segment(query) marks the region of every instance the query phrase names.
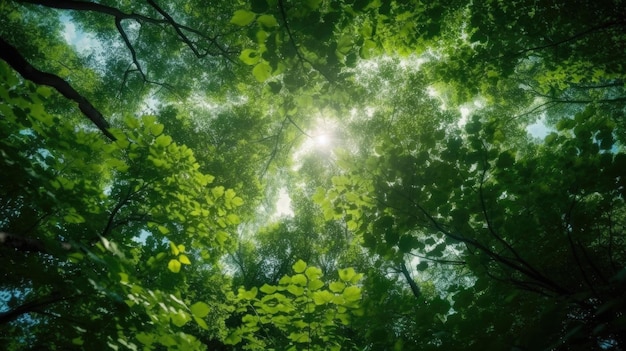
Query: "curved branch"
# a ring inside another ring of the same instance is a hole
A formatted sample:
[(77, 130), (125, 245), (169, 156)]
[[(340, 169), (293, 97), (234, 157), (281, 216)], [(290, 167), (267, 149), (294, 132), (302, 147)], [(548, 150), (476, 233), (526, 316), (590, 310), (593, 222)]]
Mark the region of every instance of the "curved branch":
[(39, 240), (32, 238), (24, 237), (4, 232), (0, 232), (0, 246), (9, 247), (19, 251), (34, 252), (45, 252), (45, 248), (43, 243)]
[(421, 214), (425, 217), (427, 221), (431, 223), (433, 229), (437, 230), (446, 236), (475, 248), (490, 257), (493, 261), (521, 274), (534, 281), (548, 290), (560, 295), (569, 295), (569, 291), (544, 275), (535, 272), (526, 268), (517, 261), (497, 253), (478, 241), (450, 231), (448, 230), (423, 207), (412, 199), (408, 197), (403, 193), (399, 193), (399, 195), (410, 201)]
[(108, 130), (109, 124), (104, 118), (100, 111), (95, 108), (88, 100), (77, 91), (66, 81), (57, 75), (38, 70), (34, 67), (21, 55), (17, 49), (0, 37), (0, 58), (5, 61), (24, 78), (40, 85), (45, 85), (54, 88), (66, 98), (77, 103), (80, 110), (86, 117), (92, 121), (103, 134), (114, 142), (116, 139)]
[(524, 259), (521, 256), (514, 247), (501, 236), (497, 233), (492, 222), (487, 210), (486, 202), (484, 196), (484, 186), (487, 169), (486, 166), (482, 173), (480, 182), (479, 187), (479, 196), (482, 213), (484, 218), (487, 225), (487, 228), (490, 234), (508, 250), (514, 255), (516, 260), (530, 271), (539, 276), (542, 274), (536, 269), (528, 262)]
[(298, 130), (302, 134), (309, 138), (313, 138), (311, 136), (304, 131), (297, 125), (293, 119), (287, 115), (286, 117), (292, 125), (294, 125)]
[(309, 60), (304, 57), (301, 53), (297, 45), (293, 34), (290, 28), (287, 20), (287, 16), (283, 0), (278, 0), (278, 4), (283, 22), (288, 35), (290, 41), (302, 66), (303, 70), (305, 68), (304, 65), (305, 62), (309, 64), (323, 76), (327, 81), (332, 82), (333, 80), (322, 71), (320, 69), (316, 68), (314, 64)]
[(88, 1), (66, 0), (53, 0), (49, 1), (45, 0), (17, 0), (17, 2), (24, 3), (28, 3), (56, 9), (68, 10), (85, 11), (96, 12), (112, 16), (118, 19), (133, 19), (139, 21), (143, 21), (155, 24), (164, 24), (168, 22), (163, 19), (157, 19), (134, 13), (126, 13), (116, 8)]
[(57, 303), (67, 299), (58, 292), (54, 292), (49, 295), (36, 300), (25, 303), (13, 309), (6, 312), (0, 313), (0, 325), (5, 324), (11, 322), (16, 319), (25, 314), (33, 312), (37, 312), (38, 309), (44, 307)]
[(549, 48), (558, 46), (566, 43), (572, 41), (576, 40), (584, 36), (597, 31), (607, 30), (608, 29), (615, 26), (625, 26), (626, 22), (622, 21), (616, 21), (612, 22), (608, 22), (588, 29), (575, 34), (567, 38), (558, 41), (543, 45), (525, 49), (521, 50), (513, 55), (518, 56), (525, 54), (529, 52), (537, 51)]
[(410, 287), (413, 294), (416, 298), (419, 298), (421, 294), (419, 286), (417, 285), (411, 276), (404, 262), (401, 262), (400, 269), (401, 267), (401, 272), (407, 281)]

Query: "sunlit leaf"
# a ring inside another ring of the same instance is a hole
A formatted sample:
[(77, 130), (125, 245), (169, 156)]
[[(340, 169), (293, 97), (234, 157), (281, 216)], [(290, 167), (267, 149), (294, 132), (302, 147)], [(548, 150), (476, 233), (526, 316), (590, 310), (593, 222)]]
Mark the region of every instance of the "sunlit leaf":
[(342, 295), (348, 301), (356, 301), (361, 299), (361, 290), (359, 287), (355, 286), (348, 286), (350, 287), (345, 288)]
[(251, 23), (255, 19), (256, 15), (252, 12), (244, 10), (237, 10), (234, 14), (230, 21), (230, 23), (240, 26), (245, 26)]
[(278, 23), (276, 19), (273, 15), (262, 15), (257, 18), (257, 22), (264, 26), (265, 27), (270, 28), (278, 26)]
[(350, 268), (343, 269), (339, 269), (338, 271), (340, 279), (345, 282), (350, 282), (352, 278), (356, 275), (356, 273), (354, 269), (350, 267)]
[(266, 294), (271, 294), (275, 292), (277, 290), (276, 287), (266, 284), (264, 284), (259, 290), (262, 292)]
[(260, 62), (253, 68), (252, 72), (255, 78), (258, 82), (263, 82), (270, 78), (272, 74), (272, 69), (270, 65), (268, 63), (264, 62)]
[(260, 56), (256, 50), (250, 49), (244, 49), (241, 53), (239, 57), (239, 59), (243, 62), (248, 65), (254, 65), (258, 63), (260, 58)]
[(307, 263), (302, 260), (298, 260), (292, 267), (295, 273), (303, 273), (307, 267)]
[(305, 275), (303, 274), (297, 274), (291, 277), (291, 283), (299, 285), (304, 286), (307, 284), (307, 279)]
[(205, 330), (209, 330), (209, 328), (206, 322), (202, 319), (195, 316), (194, 315), (194, 320), (201, 328)]
[(185, 325), (189, 320), (189, 316), (185, 313), (184, 312), (179, 310), (177, 313), (171, 315), (171, 319), (172, 323), (178, 327), (181, 327)]
[(207, 316), (210, 311), (210, 308), (206, 303), (202, 302), (197, 302), (190, 306), (191, 313), (196, 317), (199, 318), (203, 318)]
[(158, 135), (162, 134), (164, 127), (162, 124), (153, 124), (150, 128), (150, 132), (155, 136), (160, 136)]
[(337, 293), (341, 293), (345, 288), (345, 284), (342, 282), (336, 281), (338, 282), (331, 282), (329, 285), (329, 289), (333, 292)]
[(174, 259), (171, 259), (168, 263), (168, 268), (170, 271), (174, 273), (178, 273), (179, 272), (181, 268), (181, 264), (178, 260)]
[(191, 263), (191, 262), (187, 256), (183, 254), (182, 254), (178, 256), (178, 260), (183, 264), (190, 265)]
[(169, 242), (169, 244), (171, 251), (172, 255), (177, 256), (180, 252), (180, 251), (177, 245), (172, 242)]

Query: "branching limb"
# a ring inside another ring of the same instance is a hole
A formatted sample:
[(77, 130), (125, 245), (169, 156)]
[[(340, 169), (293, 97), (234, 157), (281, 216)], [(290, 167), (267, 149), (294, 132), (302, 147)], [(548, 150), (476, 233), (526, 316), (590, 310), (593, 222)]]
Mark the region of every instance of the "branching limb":
[(594, 32), (606, 30), (613, 27), (625, 26), (626, 22), (622, 21), (615, 21), (613, 22), (608, 22), (588, 29), (575, 34), (567, 38), (544, 45), (534, 47), (521, 50), (516, 53), (515, 56), (520, 56), (532, 52), (540, 51), (547, 48), (556, 47), (563, 44), (573, 41), (577, 40), (585, 36)]
[(495, 262), (507, 268), (522, 274), (529, 279), (533, 280), (542, 285), (547, 289), (559, 295), (569, 295), (569, 291), (547, 277), (525, 267), (515, 260), (502, 255), (498, 253), (476, 240), (453, 232), (447, 229), (424, 208), (420, 204), (409, 198), (403, 193), (398, 194), (412, 203), (419, 212), (431, 223), (432, 227), (447, 236), (453, 239), (475, 248), (489, 257)]
[(54, 88), (66, 98), (77, 103), (80, 110), (87, 118), (91, 120), (102, 133), (111, 140), (115, 142), (116, 138), (108, 131), (109, 124), (104, 118), (102, 114), (83, 96), (70, 85), (67, 81), (56, 75), (38, 70), (34, 67), (21, 55), (17, 49), (0, 37), (0, 58), (5, 61), (24, 78), (40, 85), (45, 85)]
[(413, 253), (408, 253), (412, 256), (427, 260), (434, 263), (443, 264), (453, 265), (462, 266), (468, 264), (464, 261), (458, 260), (452, 260), (438, 259), (422, 255), (420, 255)]
[(278, 149), (280, 141), (280, 137), (285, 126), (288, 120), (287, 116), (281, 123), (279, 130), (275, 135), (275, 141), (273, 149), (270, 155), (270, 157), (263, 170), (261, 173), (260, 177), (263, 178), (269, 168), (270, 165), (273, 160), (276, 156), (278, 152)]
[(499, 242), (510, 252), (514, 255), (515, 259), (521, 264), (536, 275), (541, 276), (541, 273), (532, 266), (529, 262), (522, 258), (520, 254), (514, 249), (512, 245), (507, 242), (504, 238), (497, 233), (491, 220), (489, 215), (488, 215), (486, 203), (484, 196), (484, 186), (487, 169), (485, 164), (485, 168), (482, 173), (480, 182), (479, 187), (479, 196), (482, 213), (488, 228), (489, 233)]
[(31, 238), (23, 237), (17, 235), (4, 232), (0, 232), (0, 246), (7, 247), (20, 251), (33, 252), (45, 252), (45, 248), (43, 243), (36, 239)]
[(288, 36), (291, 43), (295, 51), (299, 61), (303, 69), (306, 69), (304, 64), (307, 63), (317, 70), (327, 81), (331, 82), (334, 81), (321, 70), (315, 67), (314, 63), (309, 60), (303, 56), (297, 44), (294, 36), (288, 24), (286, 11), (283, 0), (278, 0), (278, 4), (283, 22)]
[(421, 292), (419, 287), (413, 279), (410, 274), (404, 262), (401, 262), (400, 269), (401, 272), (405, 278), (410, 287), (413, 294), (417, 299), (421, 296)]
[(36, 300), (25, 303), (13, 309), (6, 312), (0, 313), (0, 325), (5, 324), (11, 322), (16, 319), (23, 315), (28, 313), (37, 312), (38, 309), (52, 305), (67, 299), (58, 292), (54, 292), (49, 295)]

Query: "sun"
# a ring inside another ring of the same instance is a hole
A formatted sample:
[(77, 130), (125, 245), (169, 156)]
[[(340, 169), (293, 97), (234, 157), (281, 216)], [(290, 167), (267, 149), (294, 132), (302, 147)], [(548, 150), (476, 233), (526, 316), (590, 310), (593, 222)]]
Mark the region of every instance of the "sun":
[(329, 135), (325, 133), (320, 133), (320, 134), (313, 136), (314, 143), (318, 146), (325, 147), (329, 146), (331, 142), (331, 139)]

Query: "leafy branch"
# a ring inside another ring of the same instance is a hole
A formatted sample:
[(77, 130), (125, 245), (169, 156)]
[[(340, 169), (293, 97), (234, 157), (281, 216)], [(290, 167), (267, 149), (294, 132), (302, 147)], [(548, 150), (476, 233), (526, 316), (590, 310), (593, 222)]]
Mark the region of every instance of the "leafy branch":
[(97, 109), (83, 96), (71, 86), (68, 82), (57, 75), (38, 70), (27, 61), (16, 48), (4, 40), (4, 38), (0, 38), (0, 58), (4, 60), (24, 78), (37, 84), (51, 87), (55, 89), (66, 98), (77, 103), (80, 110), (89, 120), (93, 122), (100, 131), (108, 138), (113, 141), (117, 140), (108, 130), (109, 124), (104, 118), (101, 112)]
[(287, 15), (285, 7), (283, 0), (278, 0), (278, 4), (283, 22), (289, 38), (289, 40), (293, 47), (300, 63), (303, 69), (305, 69), (305, 63), (307, 63), (316, 70), (329, 82), (333, 81), (328, 75), (321, 70), (317, 68), (315, 64), (310, 60), (304, 57), (301, 52), (298, 46), (294, 35), (291, 30), (287, 19)]

